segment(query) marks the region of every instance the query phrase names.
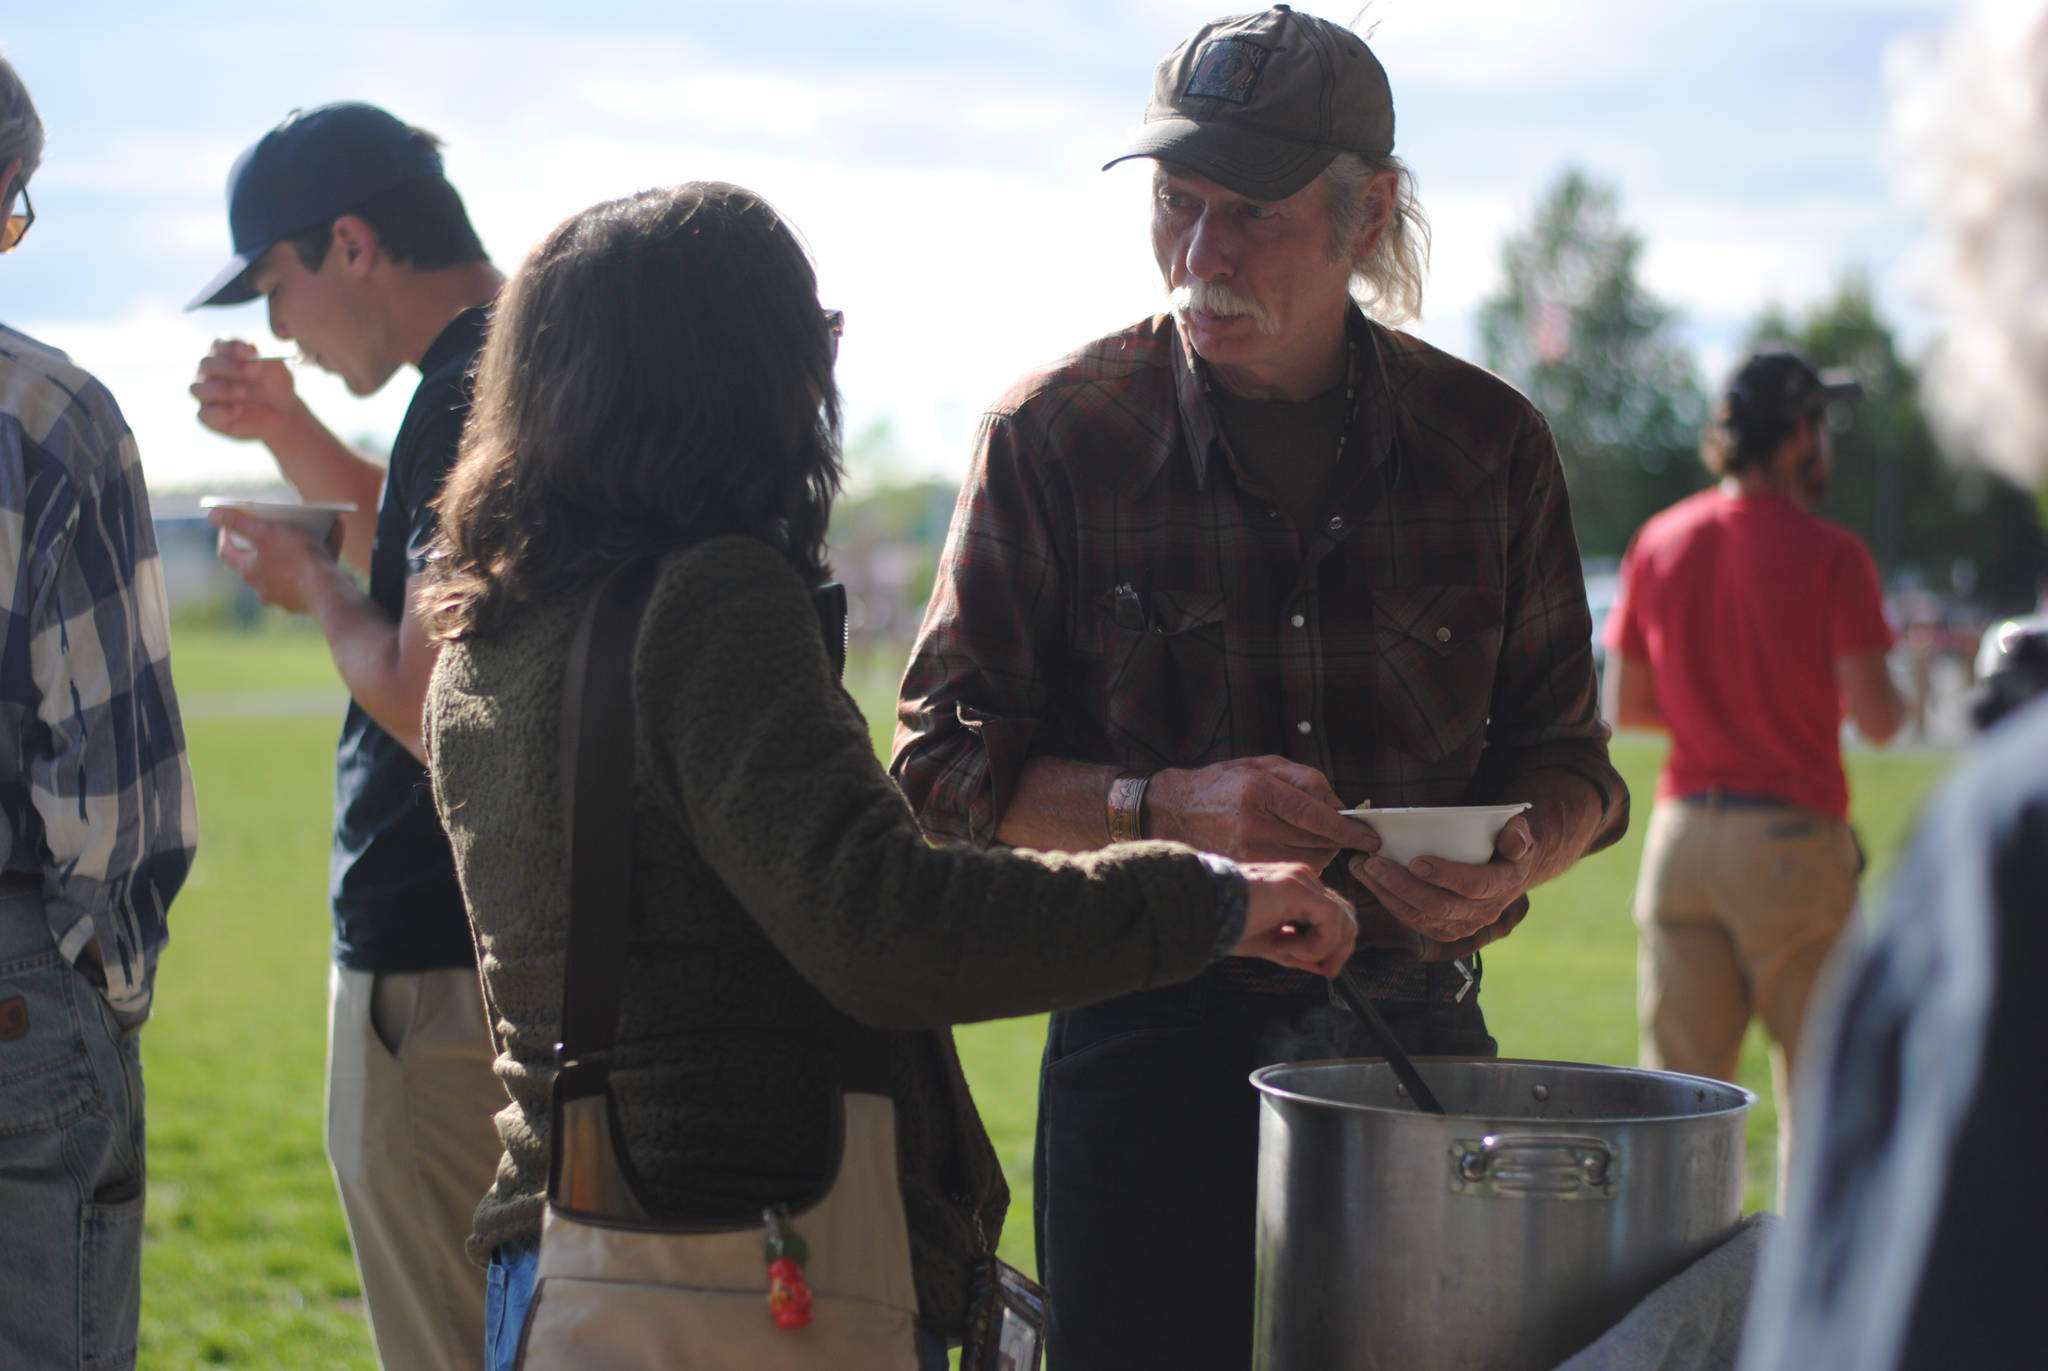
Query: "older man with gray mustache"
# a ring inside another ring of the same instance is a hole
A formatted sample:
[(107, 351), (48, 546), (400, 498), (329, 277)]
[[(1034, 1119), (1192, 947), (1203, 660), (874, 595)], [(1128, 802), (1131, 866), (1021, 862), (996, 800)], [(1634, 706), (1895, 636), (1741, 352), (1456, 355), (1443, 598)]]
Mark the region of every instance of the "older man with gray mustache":
[[(1419, 312), (1428, 234), (1409, 171), (1393, 153), (1394, 112), (1385, 72), (1364, 43), (1343, 27), (1281, 7), (1207, 24), (1160, 64), (1144, 126), (1121, 157), (1151, 159), (1152, 241), (1173, 309), (1089, 345), (1016, 386), (987, 414), (901, 697), (893, 771), (934, 839), (1070, 850), (1163, 837), (1245, 859), (1310, 861), (1359, 908), (1360, 951), (1351, 968), (1412, 1054), (1493, 1054), (1474, 986), (1478, 948), (1510, 931), (1528, 910), (1527, 891), (1622, 833), (1629, 807), (1596, 707), (1589, 618), (1563, 474), (1544, 418), (1500, 380), (1389, 326)], [(1251, 1354), (1257, 1108), (1248, 1073), (1286, 1057), (1378, 1054), (1317, 978), (1229, 959), (1194, 982), (1054, 1015), (1044, 1065), (1035, 1184), (1041, 1273), (1051, 1291), (1050, 1358), (1062, 1371), (1153, 1366), (1243, 1369)], [(1368, 801), (1381, 807), (1529, 801), (1486, 863), (1385, 860), (1370, 826), (1339, 811)]]

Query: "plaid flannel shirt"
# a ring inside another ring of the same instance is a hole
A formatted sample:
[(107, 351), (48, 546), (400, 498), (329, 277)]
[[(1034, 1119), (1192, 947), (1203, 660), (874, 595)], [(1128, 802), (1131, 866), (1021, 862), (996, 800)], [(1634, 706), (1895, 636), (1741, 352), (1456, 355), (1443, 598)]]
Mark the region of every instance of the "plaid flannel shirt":
[(95, 938), (106, 998), (123, 1023), (139, 1023), (148, 1015), (157, 958), (167, 939), (166, 910), (190, 869), (198, 837), (193, 784), (169, 666), (169, 629), (162, 571), (136, 444), (109, 392), (62, 354), (0, 327), (0, 597), (8, 612), (0, 661), (0, 851), (6, 870), (42, 876), (47, 916), (58, 949), (74, 963)]
[[(1520, 394), (1490, 374), (1353, 313), (1349, 325), (1360, 377), (1353, 424), (1326, 524), (1301, 537), (1276, 502), (1244, 481), (1204, 392), (1203, 365), (1164, 315), (1101, 340), (1019, 384), (985, 417), (901, 694), (892, 770), (932, 837), (987, 844), (1034, 753), (1112, 764), (1143, 773), (1272, 753), (1322, 770), (1345, 801), (1382, 807), (1479, 803), (1508, 797), (1530, 772), (1555, 768), (1583, 777), (1603, 798), (1602, 847), (1626, 828), (1627, 789), (1610, 764), (1597, 706), (1587, 602), (1562, 470), (1548, 425)], [(1338, 860), (1325, 877), (1359, 906), (1363, 966), (1460, 956), (1508, 932), (1527, 910), (1524, 898), (1481, 934), (1454, 945), (1430, 943), (1392, 918)]]

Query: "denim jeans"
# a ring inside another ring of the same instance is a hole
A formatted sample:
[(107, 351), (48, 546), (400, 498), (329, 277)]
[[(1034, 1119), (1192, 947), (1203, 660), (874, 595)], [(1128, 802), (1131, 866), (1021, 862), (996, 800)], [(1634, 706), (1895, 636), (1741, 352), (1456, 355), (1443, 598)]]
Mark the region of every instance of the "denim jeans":
[[(1259, 1104), (1249, 1073), (1275, 1062), (1382, 1055), (1353, 1015), (1323, 994), (1284, 997), (1233, 989), (1213, 970), (1194, 980), (1052, 1015), (1041, 1082), (1035, 1196), (1040, 1276), (1051, 1294), (1046, 1363), (1063, 1371), (1126, 1371), (1133, 1367), (1172, 1367), (1179, 1371), (1243, 1371), (1252, 1357)], [(1475, 994), (1451, 1000), (1464, 977), (1446, 963), (1430, 971), (1430, 1002), (1379, 1004), (1392, 1032), (1412, 1054), (1494, 1056)]]
[[(495, 1248), (488, 1274), (485, 1315), (486, 1337), (485, 1371), (512, 1371), (535, 1280), (538, 1250), (536, 1246), (523, 1245)], [(920, 1330), (918, 1337), (919, 1371), (947, 1371), (947, 1346), (942, 1338)]]
[(520, 1336), (531, 1300), (537, 1267), (538, 1249), (531, 1244), (495, 1248), (488, 1271), (485, 1299), (485, 1371), (511, 1371), (515, 1363)]
[(0, 894), (0, 1226), (0, 1365), (51, 1371), (128, 1371), (136, 1359), (144, 1185), (143, 1089), (136, 1030), (122, 1030), (98, 990), (56, 950), (39, 893)]

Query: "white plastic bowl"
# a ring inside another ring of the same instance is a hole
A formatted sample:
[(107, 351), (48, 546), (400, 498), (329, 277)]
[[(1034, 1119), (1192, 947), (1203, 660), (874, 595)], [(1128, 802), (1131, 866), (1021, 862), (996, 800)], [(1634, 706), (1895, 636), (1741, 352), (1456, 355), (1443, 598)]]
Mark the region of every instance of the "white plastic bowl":
[(301, 530), (316, 540), (324, 540), (340, 515), (357, 509), (355, 502), (337, 501), (306, 502), (254, 499), (223, 496), (204, 496), (199, 502), (201, 509), (224, 508), (290, 525)]
[(1404, 866), (1418, 857), (1427, 856), (1464, 863), (1483, 864), (1493, 859), (1496, 839), (1509, 819), (1531, 807), (1527, 802), (1504, 805), (1349, 809), (1340, 812), (1370, 825), (1381, 838), (1380, 855)]

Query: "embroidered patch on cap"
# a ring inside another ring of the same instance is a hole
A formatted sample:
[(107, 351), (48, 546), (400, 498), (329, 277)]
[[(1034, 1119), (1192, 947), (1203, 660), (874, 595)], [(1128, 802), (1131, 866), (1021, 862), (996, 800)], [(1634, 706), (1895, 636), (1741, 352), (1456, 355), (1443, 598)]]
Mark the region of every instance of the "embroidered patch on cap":
[(1250, 102), (1262, 66), (1270, 55), (1269, 50), (1239, 38), (1216, 38), (1205, 45), (1196, 64), (1185, 92), (1187, 96), (1224, 99), (1241, 105)]
[(0, 1003), (0, 1041), (9, 1041), (25, 1037), (29, 1030), (28, 1014), (25, 997), (17, 996)]

